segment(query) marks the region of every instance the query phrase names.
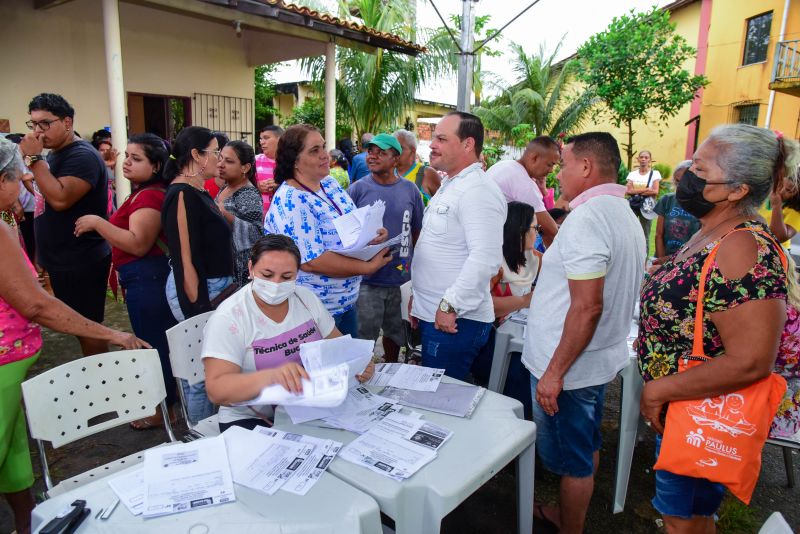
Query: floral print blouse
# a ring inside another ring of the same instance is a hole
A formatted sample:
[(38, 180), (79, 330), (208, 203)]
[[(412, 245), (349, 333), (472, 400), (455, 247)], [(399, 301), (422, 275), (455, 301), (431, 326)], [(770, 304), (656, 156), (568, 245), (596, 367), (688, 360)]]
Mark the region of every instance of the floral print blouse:
[[(640, 371), (645, 381), (676, 373), (679, 358), (691, 354), (694, 331), (694, 322), (700, 273), (705, 259), (719, 241), (715, 241), (682, 262), (677, 262), (675, 254), (644, 282), (641, 297), (640, 323), (637, 348)], [(757, 260), (751, 270), (739, 279), (727, 279), (721, 273), (716, 262), (712, 263), (706, 286), (704, 309), (703, 344), (706, 356), (715, 357), (725, 352), (721, 338), (709, 315), (713, 313), (733, 308), (750, 300), (777, 299), (787, 300), (786, 276), (774, 244), (763, 235), (753, 234), (757, 242)], [(748, 221), (737, 227), (749, 227), (770, 233), (765, 225), (756, 221)]]

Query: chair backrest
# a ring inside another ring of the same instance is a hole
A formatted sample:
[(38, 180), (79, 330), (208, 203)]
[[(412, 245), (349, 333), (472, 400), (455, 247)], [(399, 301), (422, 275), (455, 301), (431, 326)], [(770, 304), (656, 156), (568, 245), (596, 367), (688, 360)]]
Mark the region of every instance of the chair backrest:
[(411, 281), (409, 281), (400, 286), (401, 294), (401, 319), (404, 321), (409, 321), (408, 305), (411, 299), (412, 293)]
[(153, 414), (157, 405), (167, 396), (158, 353), (153, 349), (117, 351), (79, 358), (49, 370), (22, 383), (22, 390), (31, 437), (48, 441), (56, 448), (76, 440)]
[(773, 512), (764, 524), (759, 531), (759, 534), (790, 534), (794, 532), (780, 512)]
[(173, 376), (186, 380), (191, 385), (205, 381), (204, 368), (201, 357), (202, 344), (204, 328), (213, 311), (195, 316), (180, 323), (166, 331), (166, 335), (170, 351), (170, 359)]

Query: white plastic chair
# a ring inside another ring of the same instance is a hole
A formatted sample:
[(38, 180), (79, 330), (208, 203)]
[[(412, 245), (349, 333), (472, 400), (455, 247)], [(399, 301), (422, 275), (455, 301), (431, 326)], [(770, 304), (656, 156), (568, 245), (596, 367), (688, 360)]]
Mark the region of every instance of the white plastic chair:
[(759, 531), (759, 534), (794, 534), (790, 526), (780, 512), (773, 512), (764, 524)]
[(101, 466), (54, 485), (49, 470), (43, 441), (49, 441), (54, 449), (77, 440), (154, 414), (157, 405), (161, 405), (165, 428), (170, 441), (176, 441), (165, 404), (166, 393), (159, 357), (155, 349), (110, 352), (81, 358), (61, 365), (23, 382), (21, 386), (31, 436), (37, 441), (44, 480), (50, 497), (70, 490), (141, 461), (143, 456), (141, 452)]
[(421, 345), (414, 346), (412, 340), (412, 331), (408, 307), (412, 296), (412, 291), (411, 280), (400, 286), (401, 294), (401, 307), (400, 311), (403, 324), (404, 334), (406, 346), (406, 363), (411, 358), (421, 358)]
[(201, 355), (204, 328), (213, 311), (195, 316), (180, 323), (166, 331), (166, 335), (170, 351), (170, 359), (173, 375), (176, 378), (183, 417), (192, 436), (196, 438), (219, 435), (218, 417), (216, 414), (193, 425), (189, 422), (186, 400), (180, 383), (180, 379), (186, 380), (191, 386), (205, 380), (204, 368)]
[[(788, 488), (794, 488), (795, 484), (795, 478), (792, 454), (792, 449), (800, 450), (800, 441), (796, 441), (793, 439), (771, 438), (767, 440), (767, 444), (775, 445), (781, 447), (784, 459), (784, 463), (787, 477)], [(800, 432), (793, 437), (797, 438), (800, 437)]]

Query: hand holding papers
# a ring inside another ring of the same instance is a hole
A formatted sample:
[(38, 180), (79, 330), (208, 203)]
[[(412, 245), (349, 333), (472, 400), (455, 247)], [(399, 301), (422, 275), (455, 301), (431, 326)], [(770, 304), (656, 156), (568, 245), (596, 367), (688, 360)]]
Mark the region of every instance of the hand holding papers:
[(330, 367), (312, 370), (307, 368), (310, 380), (302, 379), (303, 392), (299, 394), (294, 394), (277, 384), (265, 387), (256, 398), (236, 404), (237, 406), (256, 405), (286, 405), (331, 407), (340, 405), (347, 394), (349, 368), (347, 364), (342, 364)]
[(376, 365), (376, 371), (372, 378), (366, 382), (368, 385), (379, 386), (391, 386), (397, 388), (408, 389), (418, 391), (424, 391), (435, 392), (440, 383), (445, 370), (413, 365), (398, 363), (385, 363)]
[(335, 252), (349, 252), (361, 250), (365, 247), (375, 238), (383, 224), (383, 217), (385, 209), (385, 202), (378, 200), (373, 205), (362, 207), (336, 218), (332, 221), (343, 247)]
[(348, 335), (337, 338), (321, 340), (302, 344), (300, 348), (300, 357), (304, 367), (309, 374), (328, 368), (345, 363), (349, 366), (348, 387), (356, 386), (355, 376), (363, 372), (371, 360), (374, 347), (374, 341), (355, 339)]
[(154, 448), (145, 451), (144, 466), (144, 479), (145, 485), (143, 513), (145, 517), (188, 511), (195, 508), (235, 501), (233, 484), (224, 437), (217, 437)]

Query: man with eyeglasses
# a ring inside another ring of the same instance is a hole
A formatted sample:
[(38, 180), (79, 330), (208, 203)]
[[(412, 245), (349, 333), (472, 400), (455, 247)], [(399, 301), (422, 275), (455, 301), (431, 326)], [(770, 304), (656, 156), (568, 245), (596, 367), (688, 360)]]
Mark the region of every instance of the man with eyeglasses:
[[(42, 93), (33, 98), (29, 105), (30, 120), (26, 123), (30, 131), (19, 144), (26, 166), (31, 169), (36, 184), (45, 201), (45, 210), (35, 221), (37, 262), (49, 272), (51, 285), (55, 296), (84, 316), (96, 322), (103, 322), (106, 290), (111, 258), (109, 244), (95, 231), (75, 237), (75, 220), (84, 215), (96, 215), (107, 219), (107, 183), (104, 163), (99, 153), (86, 141), (79, 138), (73, 130), (74, 110), (61, 95)], [(108, 351), (107, 342), (78, 336), (84, 356)], [(51, 149), (46, 159), (41, 155), (44, 148)]]

